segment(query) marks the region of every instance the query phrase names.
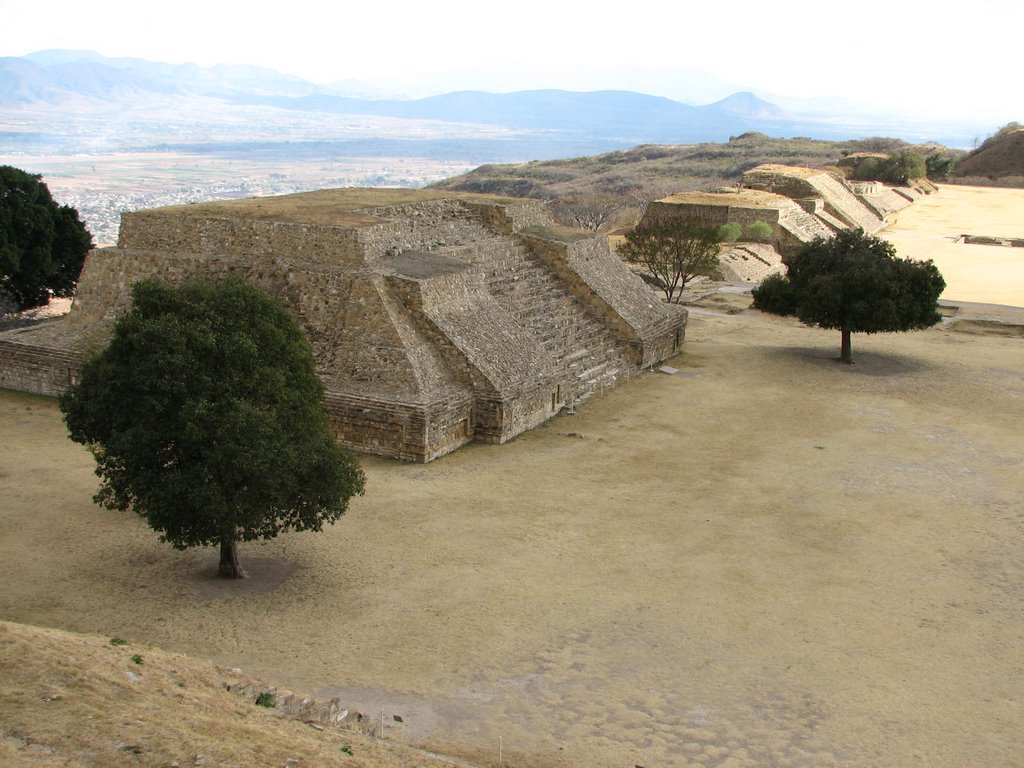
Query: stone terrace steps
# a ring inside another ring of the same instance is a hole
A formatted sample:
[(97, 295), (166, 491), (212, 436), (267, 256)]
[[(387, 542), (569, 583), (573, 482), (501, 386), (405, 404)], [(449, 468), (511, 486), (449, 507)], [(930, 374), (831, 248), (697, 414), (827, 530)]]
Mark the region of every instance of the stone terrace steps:
[(561, 283), (538, 258), (522, 245), (515, 245), (503, 260), (488, 272), (487, 283), (491, 294), (563, 364), (574, 386), (572, 392), (564, 393), (567, 399), (582, 399), (630, 372), (632, 365), (617, 339), (598, 321), (591, 317), (583, 305)]
[(633, 367), (621, 343), (598, 321), (591, 316), (584, 306), (526, 246), (505, 236), (498, 236), (481, 226), (463, 223), (460, 228), (460, 244), (440, 249), (441, 253), (481, 266), (484, 270), (486, 286), (495, 299), (563, 365), (570, 381), (571, 391), (562, 393), (565, 400), (581, 400), (631, 372)]
[(815, 188), (822, 192), (829, 204), (839, 211), (842, 217), (852, 222), (854, 226), (860, 227), (870, 234), (880, 229), (883, 223), (879, 217), (859, 199), (847, 185), (828, 174), (823, 173), (813, 179)]
[(780, 225), (786, 229), (803, 242), (809, 242), (817, 236), (831, 237), (833, 232), (815, 216), (801, 208), (797, 207), (787, 212), (780, 220)]

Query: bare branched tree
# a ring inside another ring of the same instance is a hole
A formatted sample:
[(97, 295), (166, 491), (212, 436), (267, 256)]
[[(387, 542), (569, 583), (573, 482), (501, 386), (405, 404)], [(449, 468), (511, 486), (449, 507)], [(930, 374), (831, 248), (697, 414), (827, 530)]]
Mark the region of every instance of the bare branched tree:
[(621, 197), (606, 195), (575, 195), (558, 199), (551, 203), (551, 210), (555, 220), (564, 225), (597, 232), (603, 226), (612, 222), (616, 214), (627, 205), (628, 201)]
[(718, 229), (690, 219), (668, 219), (644, 223), (625, 235), (625, 241), (617, 247), (619, 255), (627, 261), (641, 266), (651, 275), (669, 303), (677, 302), (685, 285), (698, 275), (713, 275), (719, 267), (718, 253), (721, 236)]

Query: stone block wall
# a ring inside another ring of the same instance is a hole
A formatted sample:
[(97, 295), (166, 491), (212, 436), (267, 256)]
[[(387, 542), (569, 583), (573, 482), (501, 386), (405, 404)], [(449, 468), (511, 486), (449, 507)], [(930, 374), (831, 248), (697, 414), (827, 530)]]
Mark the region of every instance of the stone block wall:
[(208, 257), (232, 256), (236, 259), (249, 260), (288, 253), (289, 259), (338, 266), (355, 266), (363, 260), (355, 230), (345, 227), (256, 219), (237, 214), (220, 217), (207, 214), (190, 215), (173, 208), (171, 212), (159, 209), (148, 211), (127, 212), (122, 215), (118, 248), (155, 251), (167, 254), (188, 253)]
[(414, 404), (362, 397), (336, 392), (327, 392), (322, 405), (330, 418), (336, 440), (342, 445), (352, 450), (421, 463), (429, 462), (473, 440), (471, 425), (473, 421), (473, 399), (471, 393), (432, 404)]
[(456, 200), (442, 200), (431, 202), (381, 208), (373, 212), (384, 220), (375, 225), (360, 228), (356, 233), (365, 261), (370, 263), (411, 250), (432, 251), (455, 247), (473, 247), (478, 243), (486, 243), (498, 235), (506, 237), (527, 226), (552, 224), (552, 219), (541, 201), (530, 201), (506, 205), (475, 203), (466, 203)]
[(784, 253), (801, 247), (805, 241), (800, 234), (807, 226), (793, 223), (804, 221), (803, 212), (795, 202), (782, 199), (772, 206), (730, 205), (731, 194), (723, 191), (720, 204), (709, 204), (663, 201), (655, 201), (649, 205), (645, 219), (657, 220), (663, 217), (684, 217), (694, 219), (712, 227), (733, 222), (745, 227), (756, 222), (766, 222), (772, 229), (771, 241), (778, 250)]
[(56, 350), (18, 338), (16, 333), (9, 332), (5, 338), (0, 338), (0, 388), (51, 396), (57, 396), (73, 383), (84, 360), (79, 354), (65, 350)]

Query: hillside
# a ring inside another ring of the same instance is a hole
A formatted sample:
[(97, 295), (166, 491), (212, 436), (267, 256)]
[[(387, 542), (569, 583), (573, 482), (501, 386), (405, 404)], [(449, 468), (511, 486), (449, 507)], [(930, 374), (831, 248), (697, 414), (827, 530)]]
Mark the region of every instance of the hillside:
[(960, 183), (983, 184), (995, 183), (1001, 186), (1024, 186), (1024, 126), (1017, 123), (1010, 123), (985, 141), (976, 149), (959, 162), (954, 173)]
[(225, 682), (239, 677), (236, 670), (226, 670), (186, 656), (132, 643), (115, 646), (110, 639), (0, 621), (0, 681), (0, 763), (7, 768), (26, 766), (58, 766), (110, 768), (121, 766), (296, 766), (327, 766), (401, 768), (440, 768), (451, 763), (405, 748), (383, 744), (340, 727), (314, 726), (281, 715), (277, 710), (258, 706), (249, 698), (227, 692)]
[[(466, 174), (438, 182), (434, 186), (445, 189), (544, 198), (558, 198), (574, 195), (614, 195), (651, 199), (681, 191), (709, 189), (735, 182), (744, 171), (763, 163), (775, 163), (823, 168), (833, 167), (847, 154), (866, 151), (886, 152), (912, 146), (898, 139), (878, 138), (844, 141), (817, 140), (803, 137), (789, 139), (775, 138), (749, 131), (724, 143), (708, 143), (684, 145), (645, 145), (595, 156), (517, 164), (484, 165)], [(944, 151), (943, 147), (931, 143), (923, 152)]]
[[(191, 120), (232, 124), (241, 116), (247, 117), (231, 131), (216, 131), (219, 142), (250, 135), (253, 124), (317, 120), (366, 122), (369, 117), (377, 126), (400, 124), (408, 144), (402, 155), (415, 152), (420, 140), (443, 124), (449, 139), (472, 128), (476, 140), (500, 139), (499, 145), (482, 144), (492, 162), (616, 150), (642, 143), (674, 143), (726, 140), (730, 136), (753, 131), (786, 136), (814, 136), (839, 140), (876, 133), (894, 134), (916, 142), (929, 138), (948, 143), (963, 143), (965, 127), (847, 114), (803, 112), (791, 103), (787, 110), (743, 88), (712, 103), (692, 104), (644, 92), (608, 89), (585, 92), (551, 89), (493, 92), (458, 90), (422, 98), (365, 98), (370, 86), (347, 81), (330, 85), (316, 84), (260, 67), (232, 65), (211, 67), (106, 57), (90, 51), (48, 50), (21, 57), (0, 57), (0, 116), (9, 126), (0, 145), (58, 147), (73, 145), (95, 151), (98, 146), (123, 147), (127, 138), (120, 123), (116, 131), (92, 133), (82, 122), (97, 121), (108, 128), (113, 116), (132, 114), (132, 133), (140, 120), (165, 129), (162, 142), (175, 146), (183, 142), (181, 128)], [(292, 131), (280, 131), (276, 138), (293, 142), (301, 138)], [(462, 156), (466, 150), (449, 147), (447, 152)], [(42, 126), (33, 123), (35, 117), (46, 117)], [(210, 131), (201, 134), (209, 144)], [(91, 134), (87, 143), (82, 128)]]
[[(504, 140), (524, 145), (518, 157), (559, 157), (558, 149), (536, 154), (531, 145), (539, 139), (554, 140), (555, 147), (569, 142), (577, 151), (604, 151), (642, 142), (679, 142), (721, 138), (748, 130), (765, 130), (773, 133), (818, 132), (836, 136), (835, 126), (789, 113), (749, 92), (739, 92), (714, 103), (696, 106), (638, 92), (611, 90), (580, 92), (552, 89), (499, 93), (459, 91), (417, 99), (370, 99), (354, 97), (336, 87), (315, 85), (265, 69), (241, 66), (200, 67), (193, 65), (174, 65), (129, 58), (107, 58), (88, 51), (44, 51), (24, 57), (0, 57), (0, 111), (44, 110), (59, 115), (101, 114), (143, 110), (147, 114), (169, 108), (183, 116), (202, 110), (250, 111), (276, 115), (366, 116), (380, 120), (409, 121), (423, 131), (438, 123), (447, 124), (451, 134), (475, 125), (478, 132), (491, 135), (499, 127), (510, 133)], [(423, 138), (414, 129), (407, 138)], [(490, 160), (502, 160), (509, 156), (491, 155)], [(174, 121), (162, 111), (160, 117)]]

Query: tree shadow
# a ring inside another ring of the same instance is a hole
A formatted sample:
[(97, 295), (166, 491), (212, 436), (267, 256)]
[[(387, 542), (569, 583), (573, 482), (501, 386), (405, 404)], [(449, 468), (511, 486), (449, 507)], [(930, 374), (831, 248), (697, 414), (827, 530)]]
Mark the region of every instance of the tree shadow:
[(883, 377), (915, 374), (934, 369), (934, 364), (915, 356), (867, 351), (859, 351), (854, 347), (852, 364), (843, 363), (834, 349), (822, 347), (785, 347), (775, 350), (779, 355), (804, 363), (815, 365), (822, 368), (830, 368), (846, 374)]
[(218, 572), (218, 552), (214, 547), (204, 551), (205, 557), (201, 567), (194, 569), (186, 576), (203, 598), (213, 600), (256, 595), (273, 591), (283, 585), (302, 569), (301, 563), (296, 561), (295, 555), (291, 554), (287, 557), (276, 557), (245, 553), (244, 544), (241, 558), (242, 566), (248, 577), (244, 579), (231, 579), (221, 577)]

